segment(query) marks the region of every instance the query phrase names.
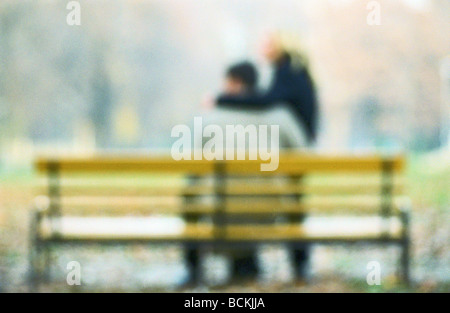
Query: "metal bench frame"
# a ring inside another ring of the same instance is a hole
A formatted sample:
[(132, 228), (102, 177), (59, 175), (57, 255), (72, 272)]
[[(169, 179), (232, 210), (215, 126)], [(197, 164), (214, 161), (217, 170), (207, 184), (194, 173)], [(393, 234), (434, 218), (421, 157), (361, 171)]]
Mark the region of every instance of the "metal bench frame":
[[(30, 234), (30, 253), (29, 257), (30, 269), (29, 277), (30, 285), (34, 289), (38, 288), (40, 283), (49, 279), (51, 264), (51, 250), (59, 245), (102, 244), (107, 245), (157, 243), (172, 243), (194, 248), (205, 247), (220, 249), (254, 246), (255, 243), (288, 243), (292, 246), (301, 247), (312, 244), (356, 244), (394, 245), (401, 248), (400, 265), (400, 277), (406, 284), (410, 284), (410, 246), (411, 242), (410, 233), (410, 209), (408, 204), (400, 208), (400, 219), (402, 226), (402, 232), (400, 238), (391, 238), (388, 233), (376, 238), (329, 238), (317, 239), (299, 238), (291, 239), (287, 238), (268, 240), (233, 240), (227, 239), (224, 226), (226, 218), (226, 200), (228, 196), (225, 189), (225, 177), (231, 173), (228, 167), (230, 161), (212, 161), (208, 163), (210, 173), (214, 174), (214, 193), (216, 197), (213, 219), (214, 227), (214, 240), (206, 240), (176, 239), (171, 240), (139, 239), (73, 239), (61, 237), (54, 223), (51, 237), (43, 238), (39, 231), (42, 220), (46, 215), (57, 220), (61, 215), (61, 172), (69, 169), (73, 171), (98, 171), (95, 166), (105, 160), (107, 165), (103, 168), (104, 172), (117, 167), (121, 171), (136, 170), (144, 163), (149, 166), (144, 171), (151, 172), (157, 168), (160, 161), (156, 161), (153, 167), (151, 158), (137, 160), (132, 158), (118, 159), (114, 162), (107, 163), (115, 158), (100, 158), (93, 162), (88, 159), (65, 159), (43, 158), (38, 160), (36, 164), (39, 171), (47, 173), (48, 181), (48, 204), (33, 208), (31, 217)], [(393, 216), (392, 209), (393, 174), (402, 170), (404, 165), (402, 157), (380, 158), (380, 168), (370, 169), (372, 165), (365, 167), (364, 162), (360, 162), (361, 171), (370, 170), (382, 173), (382, 187), (379, 195), (383, 199), (379, 214), (386, 220), (386, 232), (388, 225), (387, 218)], [(300, 165), (300, 169), (287, 171), (289, 175), (299, 177), (306, 172)], [(244, 171), (253, 171), (250, 169), (241, 170), (243, 165), (258, 165), (242, 161), (233, 161), (239, 163), (237, 172)], [(173, 160), (168, 160), (163, 167), (172, 164)], [(356, 161), (361, 158), (355, 157), (345, 159)], [(328, 164), (326, 159), (322, 158), (323, 164)], [(315, 164), (316, 168), (321, 169), (320, 164)], [(306, 158), (314, 161), (314, 156)], [(178, 164), (182, 170), (183, 165)], [(342, 167), (352, 167), (346, 165)]]

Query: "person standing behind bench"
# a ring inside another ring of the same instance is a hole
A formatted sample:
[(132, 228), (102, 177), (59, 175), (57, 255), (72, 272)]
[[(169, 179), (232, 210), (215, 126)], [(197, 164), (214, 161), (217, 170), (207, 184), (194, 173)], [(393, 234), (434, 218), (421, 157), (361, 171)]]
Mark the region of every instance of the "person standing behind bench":
[[(267, 91), (259, 92), (234, 94), (225, 92), (216, 99), (216, 103), (219, 108), (237, 108), (251, 110), (266, 110), (281, 104), (289, 104), (291, 111), (295, 114), (300, 126), (304, 129), (309, 145), (313, 144), (317, 136), (317, 130), (318, 106), (315, 87), (308, 66), (307, 60), (301, 51), (294, 36), (280, 32), (275, 32), (268, 35), (263, 42), (262, 49), (262, 55), (272, 66), (274, 70), (273, 78), (270, 86)], [(301, 249), (291, 248), (295, 267), (296, 277), (300, 279), (306, 278), (308, 274), (309, 264), (309, 248), (306, 246)], [(287, 218), (293, 222), (304, 219), (305, 215), (292, 215)], [(298, 180), (298, 177), (292, 177), (293, 181)]]

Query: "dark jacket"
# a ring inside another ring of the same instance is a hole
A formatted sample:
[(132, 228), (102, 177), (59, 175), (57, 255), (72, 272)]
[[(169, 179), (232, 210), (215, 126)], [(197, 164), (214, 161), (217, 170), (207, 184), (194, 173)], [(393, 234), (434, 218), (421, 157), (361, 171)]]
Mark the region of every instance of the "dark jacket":
[(308, 139), (311, 143), (315, 140), (317, 132), (317, 102), (315, 88), (309, 73), (306, 69), (297, 69), (292, 66), (289, 56), (285, 56), (276, 66), (274, 76), (269, 90), (265, 92), (240, 95), (222, 95), (218, 97), (217, 102), (219, 107), (237, 108), (236, 106), (242, 109), (257, 110), (270, 108), (277, 104), (286, 103), (291, 106), (303, 128), (304, 125)]

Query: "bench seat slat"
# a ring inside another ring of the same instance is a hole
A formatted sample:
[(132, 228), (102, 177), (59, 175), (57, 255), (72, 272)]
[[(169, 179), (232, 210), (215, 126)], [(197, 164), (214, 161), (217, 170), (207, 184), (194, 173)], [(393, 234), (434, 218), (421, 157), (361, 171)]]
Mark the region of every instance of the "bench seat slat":
[[(307, 197), (300, 203), (288, 198), (252, 199), (235, 199), (227, 200), (223, 208), (224, 212), (235, 214), (241, 213), (262, 214), (299, 213), (305, 212), (314, 213), (340, 214), (342, 213), (367, 214), (379, 214), (382, 203), (382, 198), (376, 196), (344, 197), (337, 196), (319, 197)], [(63, 215), (88, 215), (98, 214), (115, 215), (119, 214), (123, 215), (132, 214), (137, 215), (154, 214), (158, 213), (163, 214), (171, 214), (192, 213), (213, 214), (216, 210), (216, 205), (212, 203), (184, 204), (180, 198), (168, 197), (159, 197), (155, 198), (149, 197), (64, 197), (60, 203)], [(392, 214), (398, 214), (405, 197), (394, 197), (392, 200)]]
[[(300, 174), (314, 172), (381, 172), (386, 161), (390, 163), (393, 172), (401, 171), (404, 166), (404, 159), (400, 156), (383, 157), (375, 156), (323, 156), (307, 154), (302, 154), (285, 152), (280, 155), (278, 170), (271, 172), (261, 172), (261, 163), (268, 163), (263, 160), (236, 160), (220, 162), (225, 166), (224, 170), (229, 174), (247, 174), (270, 175), (282, 173), (287, 174)], [(134, 172), (171, 173), (212, 174), (216, 169), (217, 161), (197, 160), (187, 160), (175, 161), (169, 156), (137, 157), (115, 156), (92, 156), (94, 157), (66, 158), (39, 158), (36, 162), (36, 168), (41, 172), (45, 172), (52, 167), (57, 167), (60, 172), (90, 172), (94, 173), (105, 172)]]
[[(272, 195), (301, 194), (333, 195), (338, 194), (364, 195), (379, 194), (382, 187), (380, 183), (373, 183), (369, 184), (365, 184), (311, 185), (283, 185), (257, 184), (253, 185), (245, 184), (237, 184), (230, 186), (224, 187), (224, 194), (229, 195)], [(171, 187), (125, 186), (101, 186), (77, 185), (67, 186), (63, 185), (60, 192), (61, 196), (74, 196), (79, 195), (90, 196), (101, 196), (122, 195), (131, 197), (136, 196), (202, 196), (214, 194), (214, 186), (199, 186)], [(402, 194), (405, 187), (401, 184), (395, 184), (392, 190), (392, 194)]]
[[(86, 219), (82, 218), (69, 218), (65, 217), (57, 221), (53, 221), (58, 229), (58, 237), (63, 240), (142, 240), (159, 241), (182, 240), (215, 240), (217, 234), (211, 224), (176, 224), (170, 228), (167, 223), (163, 226), (156, 221), (137, 219), (118, 219), (114, 222), (105, 218)], [(338, 218), (335, 222), (326, 222), (322, 224), (307, 221), (303, 226), (288, 224), (262, 225), (230, 225), (221, 228), (223, 236), (219, 239), (236, 241), (245, 240), (293, 240), (297, 239), (316, 240), (375, 239), (387, 235), (391, 238), (401, 238), (401, 225), (398, 219), (390, 219), (387, 234), (382, 227), (382, 220), (373, 218), (362, 222), (356, 220), (343, 228)], [(47, 239), (51, 238), (51, 223), (47, 221), (42, 224), (40, 231), (41, 238)]]

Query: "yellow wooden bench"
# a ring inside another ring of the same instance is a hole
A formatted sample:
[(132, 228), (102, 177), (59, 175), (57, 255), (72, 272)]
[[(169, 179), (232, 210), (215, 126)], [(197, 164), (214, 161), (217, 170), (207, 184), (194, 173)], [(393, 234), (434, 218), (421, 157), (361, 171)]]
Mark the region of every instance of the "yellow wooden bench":
[[(407, 282), (409, 278), (409, 207), (404, 195), (402, 178), (405, 162), (403, 156), (325, 156), (287, 152), (281, 154), (278, 169), (273, 172), (260, 172), (260, 161), (176, 161), (167, 156), (147, 156), (101, 155), (93, 157), (61, 157), (39, 158), (36, 162), (37, 171), (46, 177), (44, 196), (38, 197), (32, 219), (30, 265), (32, 282), (40, 281), (49, 267), (50, 249), (58, 244), (93, 243), (115, 244), (120, 243), (176, 243), (196, 247), (203, 246), (220, 247), (252, 245), (265, 242), (275, 242), (295, 244), (316, 243), (324, 244), (361, 242), (399, 245), (402, 249), (400, 260), (401, 277)], [(289, 219), (268, 223), (258, 223), (258, 217), (276, 217), (284, 214), (289, 216), (305, 214), (312, 217), (340, 216), (337, 225), (330, 222), (323, 226), (320, 218), (314, 222), (294, 223)], [(175, 222), (170, 227), (157, 217), (176, 216), (186, 217), (190, 214), (205, 217), (194, 223)], [(246, 224), (238, 223), (237, 216), (246, 214), (256, 218)], [(366, 222), (341, 223), (356, 218), (364, 218)], [(201, 179), (193, 185), (188, 178), (194, 176)], [(187, 201), (193, 198), (201, 201)]]

